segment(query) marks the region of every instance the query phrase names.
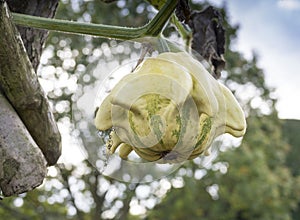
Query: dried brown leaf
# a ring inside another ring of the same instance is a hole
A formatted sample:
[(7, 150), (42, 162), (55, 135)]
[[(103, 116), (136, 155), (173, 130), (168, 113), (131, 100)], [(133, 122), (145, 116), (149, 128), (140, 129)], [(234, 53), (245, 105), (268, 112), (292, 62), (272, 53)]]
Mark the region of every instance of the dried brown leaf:
[(213, 66), (214, 77), (219, 79), (221, 71), (225, 68), (225, 62), (223, 58), (225, 42), (225, 31), (223, 27), (221, 14), (218, 10), (211, 6), (210, 6), (202, 11), (193, 11), (191, 15), (190, 19), (188, 23), (191, 28), (193, 32), (192, 49), (198, 53), (207, 61)]

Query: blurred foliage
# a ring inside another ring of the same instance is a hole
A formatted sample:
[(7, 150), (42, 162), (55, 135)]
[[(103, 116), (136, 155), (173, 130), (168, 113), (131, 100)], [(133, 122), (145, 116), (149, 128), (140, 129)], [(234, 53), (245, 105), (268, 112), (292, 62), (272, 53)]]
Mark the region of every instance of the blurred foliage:
[[(287, 119), (282, 121), (282, 126), (283, 138), (289, 143), (291, 147), (287, 155), (286, 164), (289, 168), (291, 172), (294, 177), (300, 176), (300, 162), (299, 158), (300, 152), (300, 138), (299, 134), (300, 128), (300, 120), (297, 120)], [(299, 219), (300, 217), (300, 201), (298, 201), (297, 209), (296, 209), (292, 212), (293, 218), (294, 219)]]
[(300, 168), (299, 170), (300, 164), (299, 156), (300, 154), (300, 138), (299, 134), (300, 128), (300, 121), (298, 120), (287, 119), (282, 121), (282, 127), (284, 136), (284, 140), (285, 140), (292, 146), (288, 153), (286, 162), (287, 166), (289, 166), (293, 175), (295, 176), (299, 176), (300, 174)]
[[(292, 211), (296, 208), (299, 201), (300, 193), (300, 180), (299, 176), (294, 178), (291, 174), (290, 169), (284, 165), (288, 146), (284, 140), (278, 119), (272, 115), (261, 117), (248, 117), (248, 124), (249, 128), (240, 147), (232, 149), (220, 154), (211, 167), (204, 172), (204, 177), (199, 181), (185, 176), (185, 186), (181, 189), (171, 189), (161, 203), (156, 206), (150, 213), (147, 219), (218, 219), (222, 220), (241, 219), (259, 219), (263, 220), (288, 219), (292, 219)], [(194, 173), (201, 172), (198, 167)]]
[[(287, 144), (286, 133), (282, 134), (281, 125), (275, 107), (276, 99), (271, 88), (266, 85), (263, 71), (257, 64), (258, 57), (255, 53), (249, 61), (233, 48), (239, 27), (230, 23), (226, 7), (219, 9), (224, 19), (226, 32), (225, 57), (227, 70), (222, 72), (221, 80), (235, 93), (247, 115), (248, 129), (242, 143), (235, 144), (231, 142), (219, 144), (217, 158), (204, 166), (199, 157), (185, 164), (169, 177), (142, 184), (129, 184), (105, 177), (96, 169), (103, 165), (100, 147), (101, 143), (92, 124), (87, 120), (83, 105), (94, 102), (93, 96), (88, 96), (82, 101), (86, 94), (94, 94), (103, 78), (100, 72), (117, 65), (119, 59), (135, 51), (111, 50), (118, 42), (113, 40), (51, 32), (46, 44), (39, 69), (40, 79), (52, 103), (56, 118), (61, 129), (67, 130), (69, 137), (63, 136), (70, 149), (75, 145), (82, 148), (88, 159), (76, 164), (66, 164), (49, 168), (49, 175), (43, 186), (36, 190), (13, 198), (5, 198), (0, 203), (0, 218), (15, 219), (72, 219), (76, 220), (95, 219), (185, 219), (292, 219), (292, 212), (300, 201), (300, 190), (299, 169), (286, 160), (293, 156), (296, 162), (296, 151)], [(56, 18), (78, 21), (127, 26), (140, 26), (148, 22), (155, 15), (155, 9), (146, 2), (139, 0), (121, 0), (108, 4), (94, 0), (61, 0)], [(165, 31), (166, 36), (179, 41), (179, 35), (171, 24)], [(191, 1), (191, 8), (201, 10), (209, 4), (205, 2)], [(287, 132), (297, 137), (296, 129)], [(291, 140), (290, 144), (299, 143)]]

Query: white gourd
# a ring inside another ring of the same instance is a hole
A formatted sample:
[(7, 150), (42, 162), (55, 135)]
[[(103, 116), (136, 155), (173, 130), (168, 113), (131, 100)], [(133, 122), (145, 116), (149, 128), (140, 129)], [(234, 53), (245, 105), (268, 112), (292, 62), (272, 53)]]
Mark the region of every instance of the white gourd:
[(113, 154), (119, 146), (119, 154), (121, 158), (126, 159), (130, 152), (134, 151), (142, 158), (148, 161), (158, 161), (162, 163), (174, 163), (194, 158), (208, 151), (209, 146), (216, 137), (224, 133), (228, 133), (236, 137), (244, 136), (246, 129), (246, 123), (244, 113), (230, 90), (211, 76), (201, 63), (185, 52), (172, 53), (167, 52), (159, 55), (155, 58), (149, 58), (143, 61), (134, 71), (123, 78), (119, 82), (101, 104), (96, 114), (95, 121), (96, 128), (100, 130), (115, 129), (110, 133), (111, 138), (107, 146), (109, 152)]

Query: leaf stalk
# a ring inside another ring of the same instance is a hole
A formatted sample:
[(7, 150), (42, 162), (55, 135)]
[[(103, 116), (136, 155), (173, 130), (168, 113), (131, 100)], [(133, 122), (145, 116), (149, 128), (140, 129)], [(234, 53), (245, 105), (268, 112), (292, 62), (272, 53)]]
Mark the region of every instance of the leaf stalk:
[(133, 28), (118, 26), (99, 24), (88, 23), (67, 21), (67, 20), (52, 19), (34, 16), (16, 13), (12, 13), (13, 15), (13, 20), (15, 24), (23, 26), (27, 26), (35, 28), (44, 29), (54, 31), (71, 33), (78, 34), (84, 34), (96, 36), (106, 38), (110, 38), (122, 40), (128, 40), (148, 36), (159, 36), (163, 30), (168, 20), (171, 16), (177, 5), (177, 0), (168, 0), (163, 7), (151, 21), (147, 24), (141, 27)]

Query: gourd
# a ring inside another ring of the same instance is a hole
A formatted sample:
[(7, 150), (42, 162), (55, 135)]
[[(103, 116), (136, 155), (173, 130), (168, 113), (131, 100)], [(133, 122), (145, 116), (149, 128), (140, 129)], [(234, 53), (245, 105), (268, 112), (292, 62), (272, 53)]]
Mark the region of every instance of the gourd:
[(192, 159), (202, 154), (207, 154), (211, 144), (216, 137), (224, 133), (228, 133), (236, 137), (244, 136), (246, 129), (246, 125), (244, 113), (230, 90), (211, 76), (201, 63), (185, 52), (166, 52), (160, 54), (155, 58), (147, 58), (131, 73), (121, 79), (104, 100), (96, 112), (95, 125), (97, 129), (103, 131), (113, 128), (106, 146), (109, 153), (114, 153), (119, 147), (119, 156), (125, 160), (133, 150), (140, 157), (147, 161), (157, 161), (161, 163), (177, 163), (188, 159)]

